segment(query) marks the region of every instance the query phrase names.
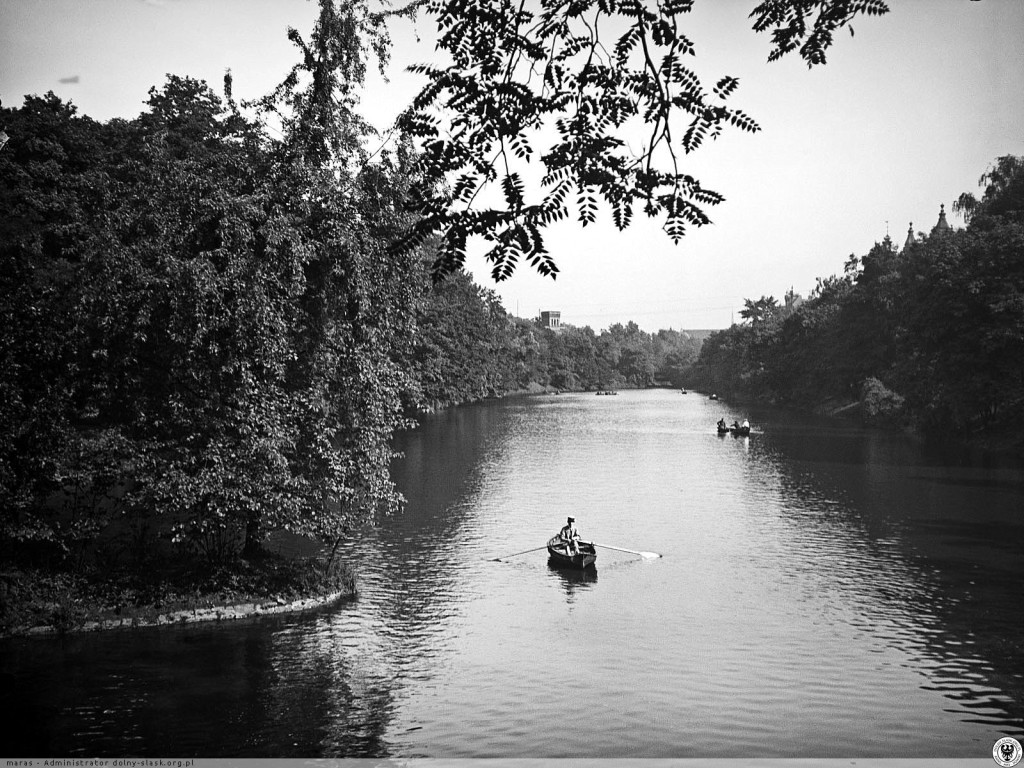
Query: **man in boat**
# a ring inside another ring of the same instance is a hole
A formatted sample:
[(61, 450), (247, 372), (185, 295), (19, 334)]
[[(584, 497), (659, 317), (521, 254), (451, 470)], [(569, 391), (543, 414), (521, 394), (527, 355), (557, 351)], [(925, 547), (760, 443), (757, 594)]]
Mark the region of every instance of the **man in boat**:
[(568, 553), (574, 555), (579, 553), (579, 544), (580, 536), (574, 524), (575, 520), (573, 517), (568, 517), (566, 525), (560, 530), (559, 535), (561, 539), (565, 542)]
[(725, 417), (721, 418), (717, 424), (718, 431), (727, 431), (728, 427), (724, 418)]

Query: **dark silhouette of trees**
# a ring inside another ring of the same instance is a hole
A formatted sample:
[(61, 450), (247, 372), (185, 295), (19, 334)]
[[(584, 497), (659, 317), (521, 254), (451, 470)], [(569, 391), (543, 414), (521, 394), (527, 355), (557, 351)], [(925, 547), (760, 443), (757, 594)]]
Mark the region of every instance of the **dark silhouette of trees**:
[[(288, 529), (330, 542), (400, 502), (389, 475), (391, 433), (404, 422), (400, 399), (409, 381), (399, 362), (413, 332), (417, 258), (388, 256), (386, 248), (409, 219), (404, 206), (412, 173), (401, 148), (367, 165), (353, 147), (360, 125), (342, 109), (329, 122), (317, 117), (314, 101), (341, 87), (338, 80), (303, 98), (287, 91), (297, 111), (281, 139), (270, 139), (261, 120), (248, 120), (199, 81), (171, 76), (136, 120), (98, 124), (50, 94), (2, 114), (10, 140), (0, 156), (4, 201), (0, 311), (5, 328), (0, 376), (0, 502), (5, 506), (1, 543), (64, 562), (101, 534), (111, 520), (134, 520), (153, 535), (214, 557), (228, 556), (243, 540), (252, 553), (268, 529)], [(345, 52), (315, 49), (302, 62), (317, 77), (323, 55), (336, 58)], [(317, 32), (338, 20), (326, 13)]]
[(965, 214), (967, 228), (948, 232), (938, 231), (899, 250), (887, 238), (862, 257), (849, 259), (843, 275), (820, 280), (809, 298), (788, 314), (756, 324), (758, 302), (746, 301), (752, 323), (718, 332), (706, 341), (694, 370), (694, 378), (719, 392), (811, 405), (859, 402), (869, 419), (912, 425), (931, 434), (1021, 444), (1013, 417), (1024, 403), (1024, 313), (1024, 160), (1010, 156), (999, 158), (980, 180), (985, 190), (980, 200), (965, 192), (954, 207)]

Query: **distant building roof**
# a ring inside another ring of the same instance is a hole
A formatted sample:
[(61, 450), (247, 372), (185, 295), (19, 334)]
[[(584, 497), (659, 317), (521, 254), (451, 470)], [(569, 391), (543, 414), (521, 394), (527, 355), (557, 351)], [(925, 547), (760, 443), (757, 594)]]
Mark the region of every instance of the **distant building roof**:
[(722, 329), (687, 329), (680, 332), (690, 338), (702, 342), (713, 333), (718, 333)]

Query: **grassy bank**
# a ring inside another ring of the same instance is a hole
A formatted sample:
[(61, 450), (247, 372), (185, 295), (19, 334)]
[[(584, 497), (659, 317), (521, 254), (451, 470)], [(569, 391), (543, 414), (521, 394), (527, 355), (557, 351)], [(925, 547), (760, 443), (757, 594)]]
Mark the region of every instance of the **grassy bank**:
[(253, 559), (236, 559), (220, 564), (200, 559), (181, 559), (147, 563), (145, 567), (67, 572), (6, 568), (0, 575), (0, 636), (76, 631), (227, 619), (315, 607), (338, 598), (355, 596), (355, 576), (347, 565), (321, 557), (287, 558), (266, 552)]

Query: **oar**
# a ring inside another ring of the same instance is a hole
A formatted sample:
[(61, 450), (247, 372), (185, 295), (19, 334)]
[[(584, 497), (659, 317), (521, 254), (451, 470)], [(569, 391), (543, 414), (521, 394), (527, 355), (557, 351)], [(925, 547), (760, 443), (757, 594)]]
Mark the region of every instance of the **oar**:
[(501, 562), (503, 559), (540, 550), (541, 549), (545, 549), (546, 545), (534, 548), (527, 550), (506, 555), (492, 559), (492, 561)]
[(594, 542), (594, 546), (598, 546), (609, 549), (630, 553), (649, 559), (663, 557), (659, 553), (647, 551), (637, 551), (609, 545), (601, 544)]

